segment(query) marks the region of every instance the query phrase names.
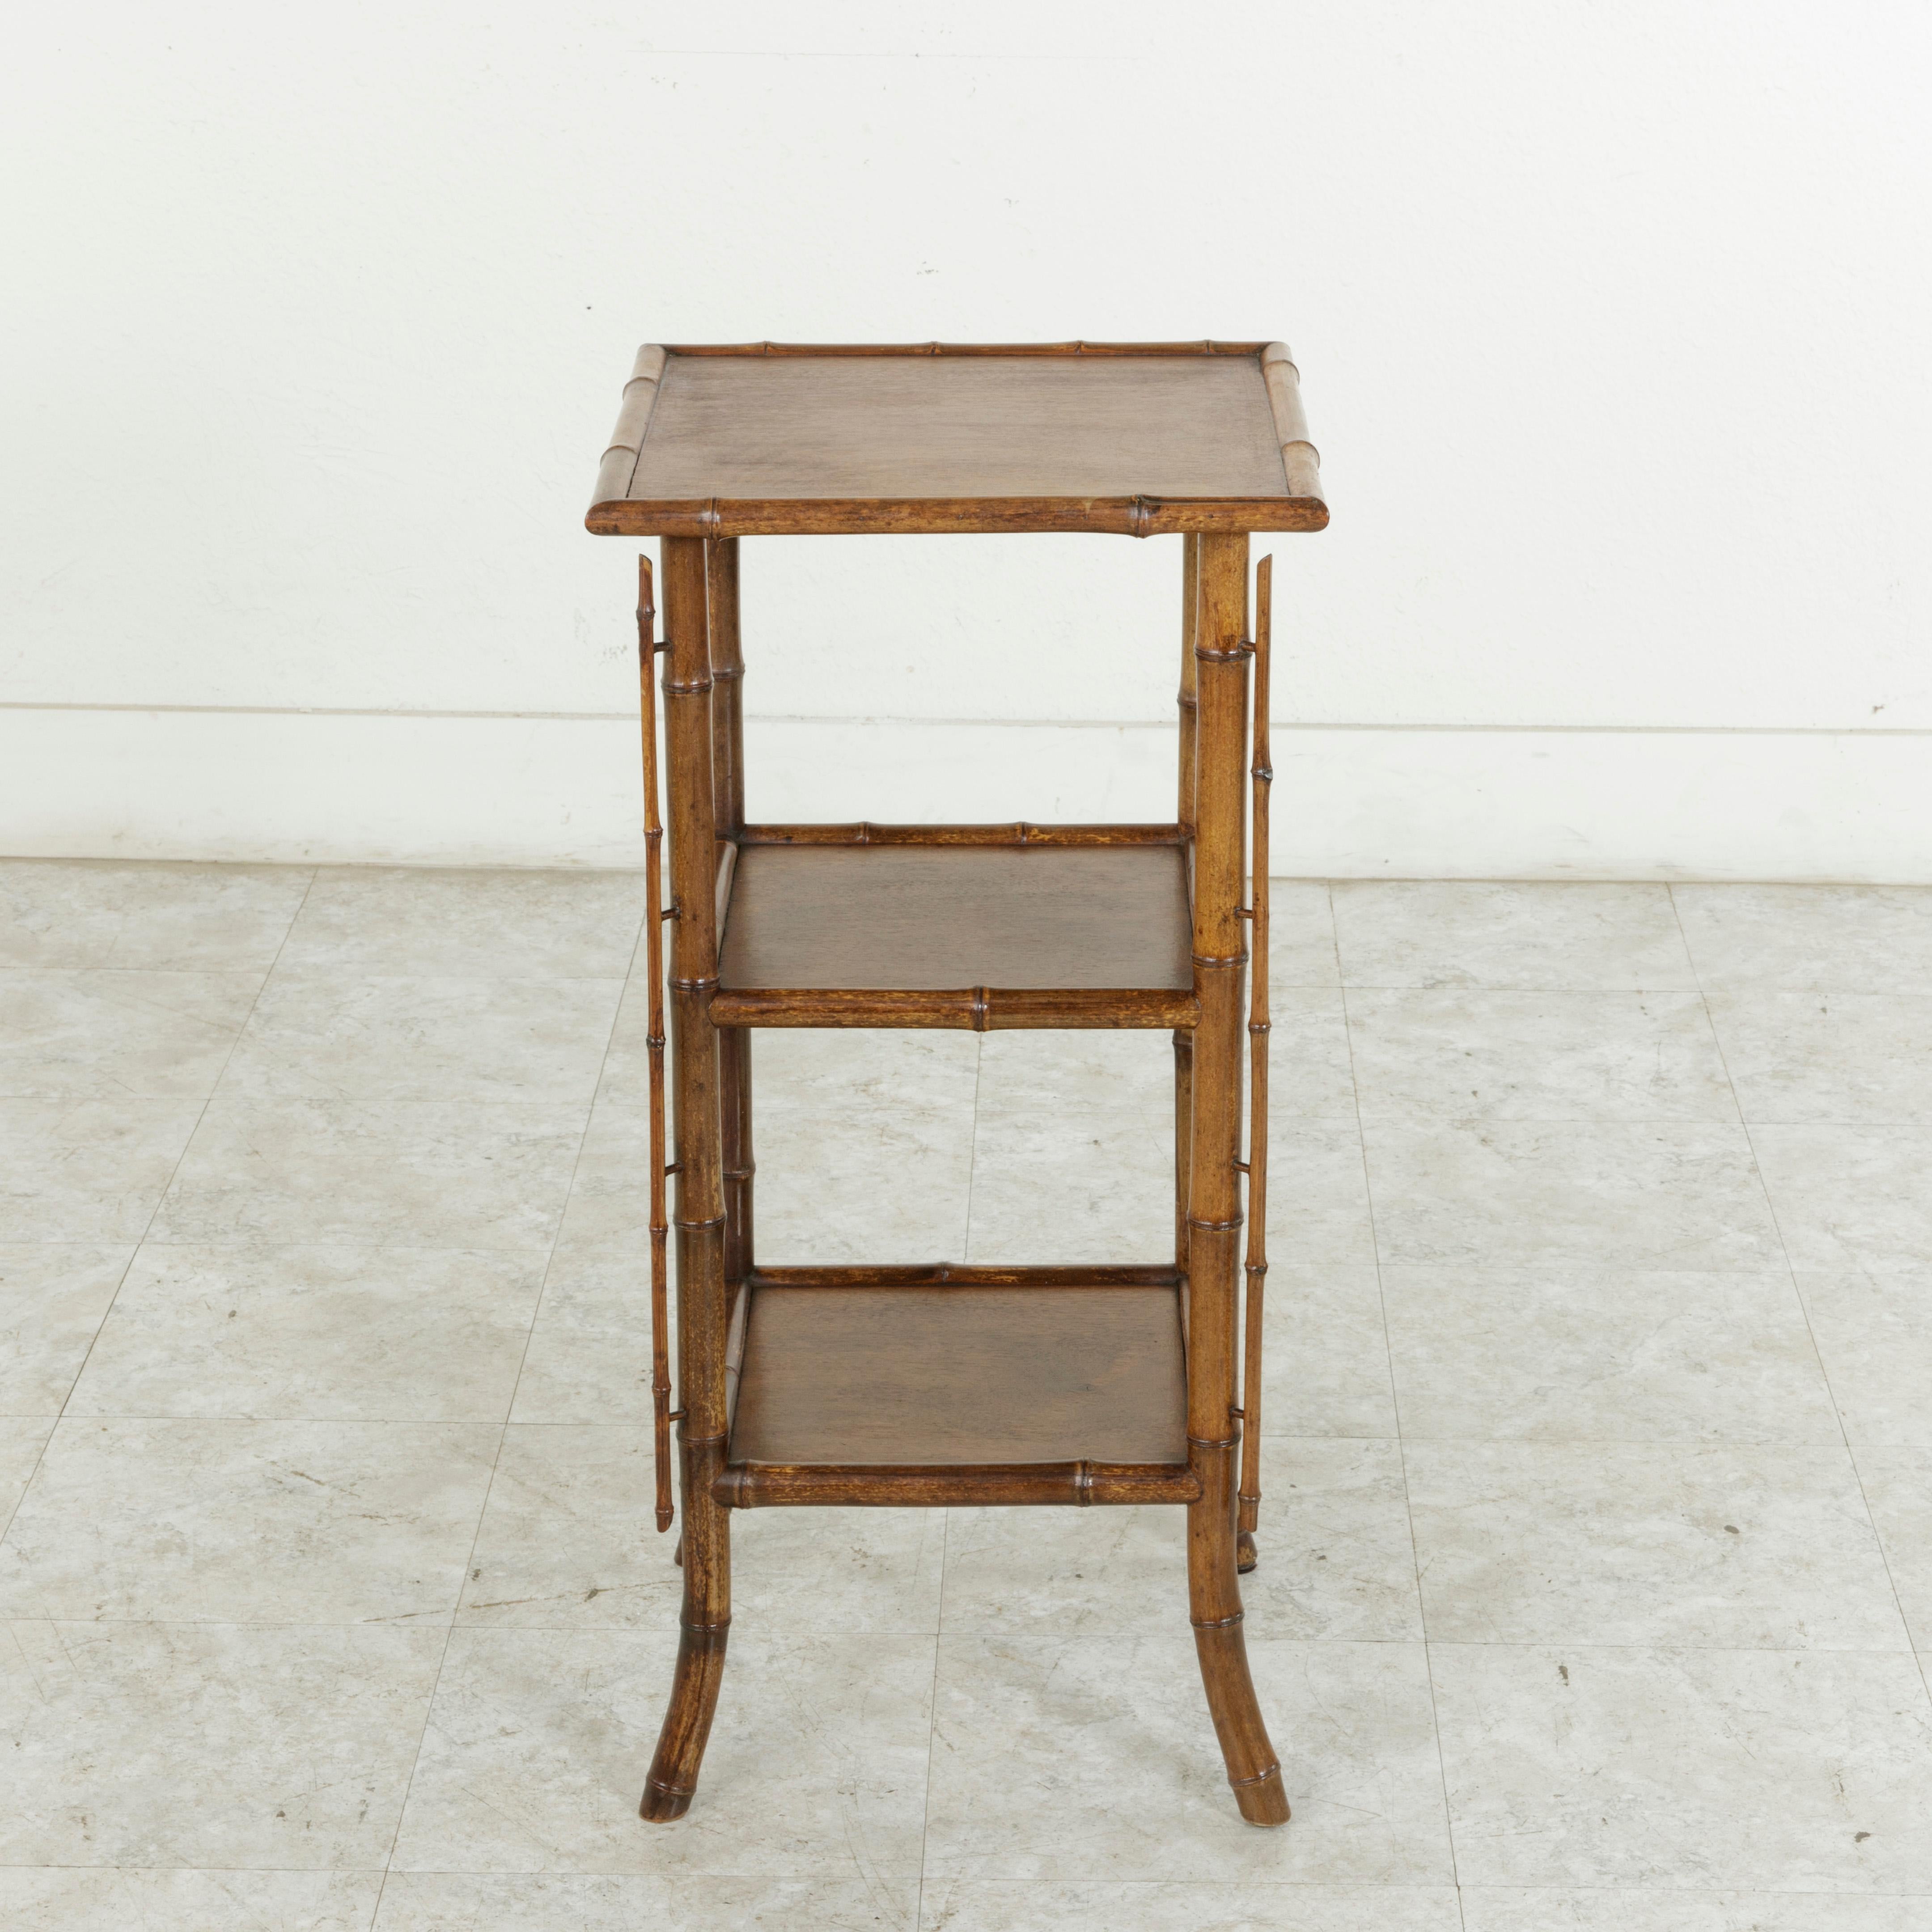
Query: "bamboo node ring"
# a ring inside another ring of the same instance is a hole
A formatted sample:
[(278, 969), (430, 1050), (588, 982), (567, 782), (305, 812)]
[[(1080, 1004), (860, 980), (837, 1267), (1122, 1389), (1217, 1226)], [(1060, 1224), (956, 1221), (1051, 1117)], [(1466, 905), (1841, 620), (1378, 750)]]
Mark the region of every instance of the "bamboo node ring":
[[(1192, 1627), (1198, 1630), (1208, 1630), (1224, 1628), (1239, 1624), (1244, 1621), (1244, 1612), (1238, 1611), (1229, 1616), (1213, 1619), (1190, 1619)], [(1242, 1782), (1256, 1781), (1250, 1780)]]
[(1189, 1216), (1187, 1223), (1190, 1228), (1204, 1232), (1230, 1232), (1241, 1227), (1244, 1218), (1238, 1214), (1229, 1220), (1210, 1221)]

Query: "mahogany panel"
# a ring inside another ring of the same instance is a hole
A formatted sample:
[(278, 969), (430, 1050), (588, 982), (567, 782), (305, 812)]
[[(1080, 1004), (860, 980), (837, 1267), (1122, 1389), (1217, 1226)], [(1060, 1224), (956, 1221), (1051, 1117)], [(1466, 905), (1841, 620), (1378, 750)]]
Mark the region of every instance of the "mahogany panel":
[(1131, 496), (1285, 498), (1290, 494), (1258, 357), (886, 356), (697, 357), (668, 356), (627, 495), (634, 499), (875, 500)]
[(728, 1463), (914, 1468), (1050, 1463), (1186, 1465), (1185, 1379), (1177, 1288), (1162, 1286), (1030, 1288), (1022, 1286), (772, 1286), (754, 1284)]
[(748, 845), (740, 851), (719, 974), (722, 990), (943, 992), (962, 988), (1192, 992), (1184, 857), (1178, 847), (881, 846)]

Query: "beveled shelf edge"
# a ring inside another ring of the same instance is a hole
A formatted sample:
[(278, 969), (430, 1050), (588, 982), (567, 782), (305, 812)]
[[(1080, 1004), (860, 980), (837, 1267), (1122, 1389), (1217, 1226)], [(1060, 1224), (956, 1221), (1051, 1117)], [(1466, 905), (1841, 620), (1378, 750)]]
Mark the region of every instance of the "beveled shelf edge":
[(1012, 1286), (1017, 1288), (1175, 1288), (1184, 1278), (1172, 1263), (1102, 1264), (998, 1264), (940, 1262), (927, 1264), (754, 1264), (746, 1280), (752, 1288), (848, 1287)]
[(711, 995), (708, 1010), (711, 1022), (718, 1027), (943, 1029), (970, 1030), (1074, 1029), (1192, 1030), (1199, 1022), (1199, 1004), (1191, 989), (1010, 988), (968, 987), (940, 989), (799, 988), (794, 989), (718, 989)]
[(1039, 356), (1140, 357), (1216, 356), (1238, 358), (1257, 357), (1274, 344), (1263, 341), (1227, 341), (1204, 340), (1168, 342), (1098, 342), (1076, 340), (1047, 343), (1006, 344), (958, 344), (934, 341), (903, 344), (776, 343), (769, 341), (735, 344), (646, 344), (668, 355), (700, 356), (839, 357), (972, 356), (989, 357)]
[(1022, 496), (966, 498), (674, 500), (649, 500), (604, 496), (592, 504), (584, 520), (591, 533), (632, 536), (698, 536), (713, 538), (755, 536), (917, 533), (1084, 532), (1144, 537), (1178, 533), (1221, 535), (1319, 531), (1330, 521), (1328, 505), (1319, 496), (1184, 499), (1132, 496), (1088, 498)]
[(985, 824), (886, 824), (860, 821), (852, 824), (747, 824), (736, 836), (740, 845), (784, 847), (964, 847), (994, 848), (1054, 848), (1180, 845), (1187, 836), (1178, 824), (1041, 824), (1025, 821)]
[(718, 1504), (736, 1509), (769, 1506), (1082, 1506), (1194, 1502), (1202, 1496), (1200, 1480), (1186, 1464), (1114, 1464), (1079, 1460), (1053, 1463), (971, 1466), (784, 1466), (746, 1462), (729, 1466), (712, 1484), (712, 1496)]

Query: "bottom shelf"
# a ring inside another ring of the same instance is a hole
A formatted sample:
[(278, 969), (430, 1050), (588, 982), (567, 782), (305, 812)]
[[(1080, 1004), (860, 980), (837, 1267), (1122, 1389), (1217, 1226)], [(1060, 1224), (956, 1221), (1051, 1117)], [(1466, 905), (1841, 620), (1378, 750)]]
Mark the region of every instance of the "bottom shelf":
[(1085, 1503), (1192, 1500), (1198, 1488), (1187, 1466), (1184, 1354), (1178, 1281), (1171, 1269), (980, 1269), (764, 1270), (751, 1278), (727, 1468), (716, 1486), (718, 1498), (739, 1508), (783, 1503)]

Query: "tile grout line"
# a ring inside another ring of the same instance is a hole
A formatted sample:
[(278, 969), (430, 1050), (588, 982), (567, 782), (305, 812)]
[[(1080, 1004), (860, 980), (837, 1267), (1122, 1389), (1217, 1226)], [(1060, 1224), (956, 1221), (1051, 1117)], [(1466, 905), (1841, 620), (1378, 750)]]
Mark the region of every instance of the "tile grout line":
[(915, 1888), (914, 1922), (908, 1932), (921, 1932), (924, 1924), (924, 1898), (928, 1847), (932, 1766), (936, 1746), (938, 1693), (940, 1646), (944, 1630), (944, 1600), (951, 1509), (940, 1510), (940, 1586), (933, 1636), (934, 1654), (930, 1690), (928, 1750), (922, 1818), (920, 1867)]
[(1928, 1678), (1925, 1657), (1918, 1645), (1911, 1620), (1906, 1615), (1885, 1542), (1870, 1505), (1856, 1448), (1850, 1444), (1842, 1410), (1812, 1325), (1810, 1315), (1769, 1186), (1756, 1152), (1754, 1140), (1724, 1052), (1672, 888), (1666, 884), (1666, 893), (1693, 974), (1712, 1038), (1731, 1092), (1756, 1177), (1784, 1257), (1786, 1271), (1832, 1408), (1870, 1532), (1888, 1581), (1907, 1647), (1928, 1700), (1932, 1702), (1932, 1678)]
[[(932, 1764), (936, 1747), (938, 1694), (940, 1646), (944, 1630), (944, 1598), (951, 1510), (942, 1509), (939, 1590), (933, 1636), (934, 1654), (928, 1716), (928, 1754), (922, 1819), (920, 1868), (915, 1891), (914, 1923), (908, 1932), (919, 1932), (924, 1922), (924, 1893), (928, 1857)], [(971, 1114), (962, 1259), (971, 1259), (971, 1212), (980, 1126), (979, 1114), (986, 1038), (982, 1034), (976, 1042), (974, 1086)]]
[[(470, 1548), (464, 1559), (435, 1676), (430, 1685), (416, 1749), (405, 1784), (370, 1924), (372, 1930), (378, 1919), (431, 1719), (487, 1514), (520, 1382), (554, 1262), (623, 1008), (623, 994), (630, 980), (628, 970), (613, 1008), (604, 1048), (591, 1092), (570, 1177), (566, 1186), (537, 1299), (532, 1312), (517, 1372), (505, 1404), (495, 1456), (479, 1506)], [(632, 967), (644, 932), (657, 923), (648, 907), (640, 916), (639, 940), (632, 946)]]
[(980, 1035), (976, 1046), (974, 1086), (969, 1139), (969, 1158), (964, 1211), (964, 1225), (962, 1250), (962, 1264), (972, 1259), (972, 1200), (976, 1171), (976, 1158), (980, 1129), (980, 1111), (986, 1036)]
[[(87, 1629), (275, 1630), (364, 1630), (426, 1627), (429, 1612), (379, 1618), (341, 1619), (238, 1618), (26, 1617), (7, 1620), (40, 1624), (84, 1625)], [(1897, 1659), (1902, 1653), (1900, 1646), (1791, 1643), (1748, 1646), (1705, 1642), (1580, 1642), (1565, 1640), (1565, 1653), (1652, 1654), (1655, 1653), (1785, 1655), (1795, 1657), (1857, 1656)], [(1413, 1647), (1412, 1636), (1288, 1637), (1280, 1641), (1363, 1649)], [(1441, 1647), (1460, 1650), (1506, 1650), (1556, 1647), (1556, 1640), (1468, 1637), (1443, 1642)], [(1052, 1636), (992, 1624), (955, 1630), (950, 1634), (977, 1642), (1051, 1642)], [(495, 1634), (580, 1632), (586, 1628), (580, 1622), (464, 1626)], [(1116, 1642), (1138, 1641), (1159, 1634), (1144, 1626), (1083, 1629), (1076, 1636)], [(930, 1641), (934, 1634), (929, 1629), (884, 1628), (844, 1634), (861, 1639), (874, 1636)], [(826, 1634), (820, 1624), (766, 1626), (768, 1635), (801, 1640)]]
[(1434, 1682), (1432, 1660), (1414, 1524), (1398, 1390), (1394, 1374), (1379, 1241), (1366, 1149), (1348, 1000), (1348, 987), (1340, 955), (1331, 884), (1326, 890), (1354, 1108), (1358, 1138), (1384, 1336), (1384, 1353), (1404, 1491), (1405, 1516), (1408, 1527), (1417, 1604), (1444, 1805), (1444, 1823), (1460, 1926), (1466, 1924), (1456, 1851), (1454, 1824), (1442, 1738), (1442, 1724)]
[(226, 1074), (310, 895), (320, 868), (311, 866), (304, 889), (246, 1013), (236, 1028), (228, 1052), (209, 1088), (167, 1178), (160, 1190), (142, 1234), (135, 1240), (114, 1290), (94, 1329), (20, 1494), (0, 1529), (0, 1543), (3, 1544), (40, 1472), (52, 1438), (66, 1415), (98, 1339), (117, 1302), (127, 1277), (147, 1243), (148, 1237)]

